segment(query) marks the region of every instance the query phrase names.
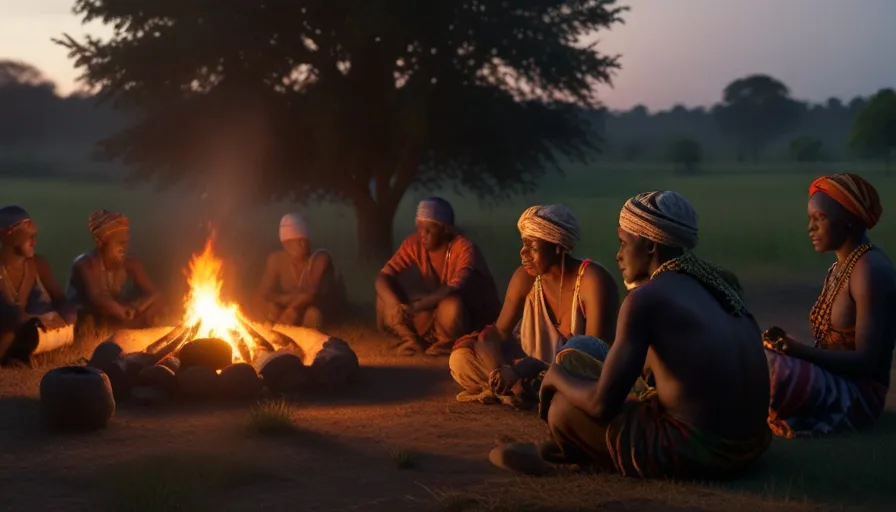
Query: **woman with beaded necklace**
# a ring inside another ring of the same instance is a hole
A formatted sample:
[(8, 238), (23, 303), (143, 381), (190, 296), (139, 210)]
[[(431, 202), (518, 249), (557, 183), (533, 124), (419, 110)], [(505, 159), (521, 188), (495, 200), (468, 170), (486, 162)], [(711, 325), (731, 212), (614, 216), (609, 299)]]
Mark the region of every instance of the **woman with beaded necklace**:
[(883, 410), (889, 385), (896, 328), (892, 313), (896, 307), (896, 270), (886, 255), (869, 240), (866, 232), (878, 223), (882, 210), (878, 194), (872, 185), (858, 175), (846, 173), (820, 177), (809, 188), (809, 237), (817, 252), (833, 252), (838, 260), (829, 269), (821, 292), (809, 315), (814, 337), (814, 345), (800, 343), (777, 327), (768, 330), (763, 336), (771, 377), (770, 427), (778, 436), (793, 437), (853, 431), (874, 424)]

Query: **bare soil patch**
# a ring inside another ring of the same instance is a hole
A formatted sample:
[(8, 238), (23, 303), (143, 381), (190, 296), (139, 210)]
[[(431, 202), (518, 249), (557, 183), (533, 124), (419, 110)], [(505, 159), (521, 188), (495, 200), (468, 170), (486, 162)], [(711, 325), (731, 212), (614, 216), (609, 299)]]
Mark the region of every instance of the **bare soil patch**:
[[(72, 349), (36, 370), (0, 371), (0, 481), (7, 510), (189, 510), (422, 511), (582, 511), (586, 510), (674, 512), (704, 510), (799, 510), (883, 507), (895, 497), (890, 465), (896, 454), (896, 413), (890, 411), (873, 433), (848, 438), (801, 441), (776, 440), (759, 469), (741, 482), (703, 485), (636, 481), (611, 475), (572, 473), (542, 479), (518, 477), (491, 467), (485, 455), (499, 439), (537, 440), (548, 435), (545, 426), (533, 415), (502, 407), (455, 403), (456, 386), (448, 375), (446, 358), (396, 358), (387, 349), (390, 341), (365, 324), (332, 329), (355, 348), (363, 365), (359, 380), (351, 389), (296, 397), (289, 408), (295, 428), (275, 436), (261, 435), (246, 428), (250, 404), (173, 404), (157, 407), (121, 406), (107, 430), (85, 435), (60, 436), (43, 431), (38, 422), (38, 382), (49, 367), (74, 361), (90, 347)], [(754, 286), (749, 296), (762, 326), (777, 323), (800, 335), (808, 335), (806, 315), (817, 290), (814, 285)]]

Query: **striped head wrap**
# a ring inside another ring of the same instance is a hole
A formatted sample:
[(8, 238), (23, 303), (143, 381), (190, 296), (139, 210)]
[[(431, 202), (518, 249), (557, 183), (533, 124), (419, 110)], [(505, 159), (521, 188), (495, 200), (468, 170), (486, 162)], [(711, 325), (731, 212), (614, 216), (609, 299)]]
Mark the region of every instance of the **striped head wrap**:
[(558, 245), (568, 251), (572, 251), (580, 239), (580, 230), (579, 221), (575, 215), (567, 206), (560, 204), (550, 204), (533, 206), (524, 211), (518, 221), (517, 225), (522, 237), (537, 239)]
[(856, 174), (848, 173), (843, 173), (819, 177), (809, 186), (809, 197), (818, 192), (824, 192), (862, 221), (867, 229), (873, 228), (878, 222), (882, 213), (882, 205), (876, 189), (867, 181)]
[(297, 213), (288, 213), (282, 217), (279, 226), (279, 236), (281, 243), (287, 240), (296, 239), (309, 238), (309, 227), (304, 217)]
[(0, 209), (0, 230), (5, 231), (9, 231), (17, 228), (26, 223), (33, 223), (31, 217), (25, 209), (17, 205), (11, 205), (1, 208)]
[(109, 211), (110, 210), (102, 209), (92, 213), (89, 217), (88, 222), (88, 226), (91, 234), (96, 240), (100, 241), (104, 239), (114, 232), (125, 230), (129, 230), (129, 219), (121, 213)]
[(454, 226), (455, 217), (453, 208), (447, 200), (439, 197), (430, 197), (419, 202), (416, 211), (416, 220), (434, 222), (450, 227)]
[(689, 201), (681, 195), (672, 191), (653, 191), (636, 195), (625, 203), (620, 213), (619, 226), (622, 230), (660, 244), (689, 250), (697, 247), (698, 239), (697, 213)]

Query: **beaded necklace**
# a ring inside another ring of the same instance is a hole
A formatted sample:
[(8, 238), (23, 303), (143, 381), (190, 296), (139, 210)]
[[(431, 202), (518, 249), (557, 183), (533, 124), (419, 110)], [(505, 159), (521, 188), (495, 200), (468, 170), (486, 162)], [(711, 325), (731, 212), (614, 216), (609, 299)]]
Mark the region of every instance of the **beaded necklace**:
[(872, 244), (868, 242), (855, 248), (845, 259), (841, 270), (835, 276), (834, 272), (840, 264), (835, 262), (830, 268), (825, 279), (822, 291), (811, 310), (809, 315), (809, 319), (812, 326), (816, 347), (826, 338), (831, 328), (831, 316), (834, 302), (845, 284), (847, 283), (855, 266), (860, 258), (867, 252), (872, 249)]

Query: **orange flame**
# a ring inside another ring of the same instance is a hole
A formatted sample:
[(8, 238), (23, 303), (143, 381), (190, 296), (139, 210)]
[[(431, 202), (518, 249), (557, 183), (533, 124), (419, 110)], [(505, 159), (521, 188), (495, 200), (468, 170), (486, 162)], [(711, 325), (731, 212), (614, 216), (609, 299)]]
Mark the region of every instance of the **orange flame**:
[(212, 247), (212, 238), (208, 238), (201, 254), (194, 254), (189, 265), (188, 285), (190, 289), (185, 302), (185, 322), (188, 327), (199, 326), (195, 338), (218, 338), (230, 344), (233, 350), (233, 362), (249, 362), (241, 354), (240, 345), (243, 344), (250, 358), (254, 358), (256, 350), (252, 337), (243, 326), (240, 320), (244, 320), (237, 305), (223, 302), (220, 296), (223, 283), (222, 272), (223, 262), (215, 256)]

